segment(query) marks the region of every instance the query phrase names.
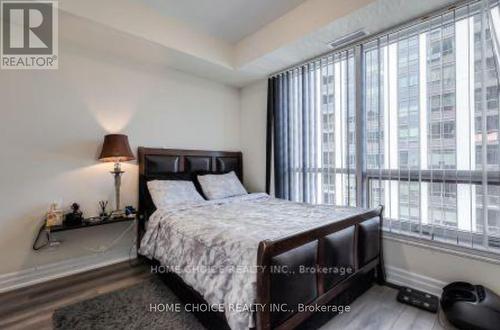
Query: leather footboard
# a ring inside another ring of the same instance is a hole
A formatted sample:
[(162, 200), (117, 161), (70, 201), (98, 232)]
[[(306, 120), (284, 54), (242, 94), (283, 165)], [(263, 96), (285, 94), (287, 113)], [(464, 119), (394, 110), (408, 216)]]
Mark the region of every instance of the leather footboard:
[(379, 257), (380, 253), (380, 217), (375, 217), (348, 227), (272, 257), (270, 259), (271, 268), (270, 273), (270, 300), (275, 308), (270, 313), (270, 322), (272, 327), (276, 327), (300, 310), (300, 305), (308, 305), (326, 292), (329, 291), (354, 274), (361, 268)]

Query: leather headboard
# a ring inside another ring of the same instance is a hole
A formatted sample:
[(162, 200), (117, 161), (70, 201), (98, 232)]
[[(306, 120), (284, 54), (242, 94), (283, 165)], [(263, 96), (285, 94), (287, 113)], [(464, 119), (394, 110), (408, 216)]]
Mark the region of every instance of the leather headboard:
[(138, 147), (139, 171), (139, 214), (141, 218), (139, 222), (140, 232), (143, 228), (145, 222), (155, 209), (147, 188), (147, 182), (151, 180), (160, 179), (170, 179), (187, 180), (191, 179), (196, 172), (205, 172), (220, 173), (234, 171), (242, 182), (243, 177), (242, 158), (242, 152), (210, 151), (167, 149)]

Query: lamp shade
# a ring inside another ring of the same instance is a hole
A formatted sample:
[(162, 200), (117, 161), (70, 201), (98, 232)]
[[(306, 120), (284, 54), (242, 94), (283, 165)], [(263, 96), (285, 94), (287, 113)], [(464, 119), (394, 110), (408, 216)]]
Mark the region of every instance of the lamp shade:
[(122, 134), (111, 134), (105, 136), (103, 145), (99, 160), (105, 162), (119, 162), (133, 160), (135, 159), (130, 147), (127, 136)]

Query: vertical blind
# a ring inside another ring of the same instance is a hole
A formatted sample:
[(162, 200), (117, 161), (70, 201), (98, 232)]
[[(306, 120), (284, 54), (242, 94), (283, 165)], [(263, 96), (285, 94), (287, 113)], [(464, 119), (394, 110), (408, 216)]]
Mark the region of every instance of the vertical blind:
[(269, 117), (272, 121), (275, 191), (277, 197), (306, 202), (371, 207), (385, 204), (385, 229), (392, 232), (479, 249), (494, 251), (500, 248), (500, 169), (499, 50), (500, 14), (498, 1), (483, 0), (472, 2), (368, 40), (345, 50), (329, 54), (271, 77), (269, 81)]
[(311, 203), (325, 203), (343, 205), (355, 205), (355, 168), (356, 158), (355, 149), (354, 52), (353, 49), (329, 55), (270, 78), (269, 98), (274, 118), (274, 151), (275, 195), (280, 198)]
[(383, 35), (362, 45), (364, 64), (364, 88), (366, 171), (368, 206), (385, 205), (386, 227), (390, 231), (471, 247), (487, 249), (500, 247), (500, 192), (498, 184), (498, 173), (500, 166), (498, 58), (495, 54), (491, 23), (499, 17), (491, 14), (499, 8), (496, 2), (483, 1), (469, 4), (393, 33)]

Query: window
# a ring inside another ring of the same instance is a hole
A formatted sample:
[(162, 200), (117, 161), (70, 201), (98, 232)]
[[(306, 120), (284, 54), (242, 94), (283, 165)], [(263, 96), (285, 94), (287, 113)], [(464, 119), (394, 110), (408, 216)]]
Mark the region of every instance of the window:
[[(383, 36), (362, 45), (364, 64), (363, 73), (371, 86), (363, 85), (362, 90), (369, 88), (380, 93), (364, 93), (364, 104), (376, 104), (370, 110), (379, 117), (366, 117), (366, 136), (381, 136), (371, 141), (367, 138), (366, 145), (368, 200), (370, 206), (385, 204), (386, 230), (459, 245), (490, 250), (499, 249), (500, 200), (499, 177), (500, 166), (499, 103), (499, 84), (494, 49), (488, 25), (488, 16), (483, 14), (479, 5), (470, 4), (453, 12), (429, 20), (393, 34)], [(410, 99), (418, 105), (410, 110), (408, 104)], [(369, 163), (369, 159), (378, 159), (378, 163)], [(380, 148), (370, 148), (372, 142)], [(370, 60), (380, 57), (378, 63)], [(467, 63), (474, 63), (471, 69)]]
[(282, 131), (277, 135), (279, 139), (275, 144), (280, 144), (280, 154), (276, 158), (280, 165), (276, 167), (280, 172), (275, 175), (277, 195), (288, 199), (313, 203), (323, 203), (343, 205), (356, 205), (356, 181), (355, 177), (356, 157), (356, 126), (354, 83), (354, 50), (329, 55), (324, 58), (294, 69), (280, 76), (275, 80), (276, 88), (283, 107), (278, 108), (283, 111), (274, 117), (280, 124), (278, 128)]
[(479, 2), (466, 4), (394, 32), (374, 37), (345, 51), (332, 53), (279, 75), (274, 80), (280, 92), (283, 115), (277, 118), (283, 131), (277, 137), (288, 142), (277, 146), (278, 196), (305, 202), (374, 207), (382, 203), (385, 207), (384, 229), (393, 233), (500, 253), (500, 129), (498, 53), (495, 44), (500, 39), (489, 26), (496, 23), (500, 33), (500, 11), (497, 1), (490, 1), (491, 7), (484, 9)]

